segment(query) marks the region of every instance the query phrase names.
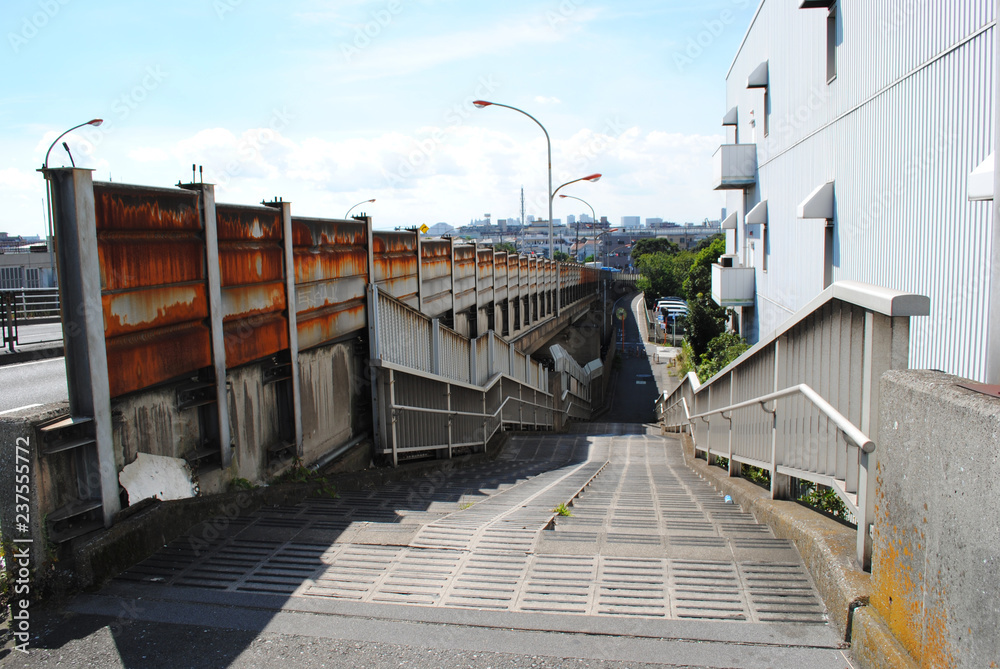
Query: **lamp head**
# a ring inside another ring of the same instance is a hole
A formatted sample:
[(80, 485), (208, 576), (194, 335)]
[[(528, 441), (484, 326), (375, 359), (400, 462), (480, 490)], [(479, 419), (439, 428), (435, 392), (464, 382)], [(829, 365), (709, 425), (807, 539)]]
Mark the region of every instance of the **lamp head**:
[(89, 125), (97, 127), (103, 124), (103, 119), (97, 118), (99, 119), (94, 119), (86, 123)]
[(602, 176), (601, 172), (591, 175), (584, 177), (584, 180), (586, 180), (590, 182), (595, 182), (599, 180)]
[(494, 103), (482, 100), (476, 100), (472, 102), (474, 106), (481, 109), (488, 106), (490, 106)]

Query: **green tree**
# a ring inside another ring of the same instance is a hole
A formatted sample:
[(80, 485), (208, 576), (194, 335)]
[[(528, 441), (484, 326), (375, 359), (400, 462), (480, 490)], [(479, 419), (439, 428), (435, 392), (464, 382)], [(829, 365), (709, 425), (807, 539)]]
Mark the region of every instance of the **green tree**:
[(701, 361), (697, 368), (697, 373), (700, 380), (705, 382), (727, 366), (751, 347), (739, 334), (732, 332), (723, 332), (708, 342), (705, 352), (701, 356)]
[(710, 236), (703, 239), (697, 244), (693, 250), (696, 253), (711, 245), (720, 240), (724, 243), (725, 235), (720, 233), (715, 235)]
[(589, 255), (587, 255), (584, 259), (583, 263), (595, 262), (595, 258), (593, 254)]
[(652, 306), (658, 297), (671, 296), (681, 296), (683, 292), (683, 285), (694, 257), (690, 252), (669, 253), (665, 252), (656, 252), (642, 255), (636, 264), (641, 277), (637, 288), (644, 291), (648, 305)]
[(514, 244), (510, 242), (500, 242), (493, 245), (494, 251), (505, 252), (509, 254), (517, 254), (516, 248)]
[(561, 261), (565, 262), (571, 260), (571, 256), (567, 253), (562, 251), (554, 251), (553, 256), (555, 261)]
[(695, 252), (692, 264), (684, 283), (684, 293), (689, 300), (694, 296), (698, 294), (710, 295), (711, 289), (711, 266), (718, 261), (718, 257), (725, 253), (725, 240), (719, 236), (710, 244)]
[(717, 306), (709, 295), (698, 293), (695, 297), (687, 299), (688, 307), (688, 315), (686, 319), (686, 339), (691, 347), (695, 360), (700, 360), (702, 355), (707, 351), (709, 342), (725, 331), (725, 310)]
[(675, 254), (679, 252), (679, 246), (675, 243), (666, 238), (656, 237), (652, 238), (644, 238), (639, 240), (634, 244), (631, 253), (632, 262), (637, 265), (640, 258), (645, 255), (655, 253), (660, 253)]

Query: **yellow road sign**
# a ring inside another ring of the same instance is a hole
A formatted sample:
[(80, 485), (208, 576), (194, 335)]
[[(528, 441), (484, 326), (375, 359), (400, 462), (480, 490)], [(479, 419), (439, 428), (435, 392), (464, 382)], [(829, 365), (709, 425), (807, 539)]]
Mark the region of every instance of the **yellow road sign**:
[(421, 233), (425, 234), (429, 231), (429, 227), (425, 224), (422, 224), (419, 229)]

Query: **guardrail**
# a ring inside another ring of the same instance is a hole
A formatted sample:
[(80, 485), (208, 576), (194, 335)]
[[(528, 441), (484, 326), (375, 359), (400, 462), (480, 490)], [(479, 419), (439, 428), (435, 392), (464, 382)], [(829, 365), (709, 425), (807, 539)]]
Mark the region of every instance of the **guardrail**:
[(60, 300), (58, 288), (18, 288), (3, 290), (2, 293), (12, 295), (19, 320), (29, 320), (35, 318), (58, 318), (60, 314)]
[(580, 366), (565, 350), (562, 346), (557, 344), (550, 347), (554, 363), (554, 372), (558, 375), (560, 400), (564, 407), (563, 413), (567, 419), (585, 420), (591, 416), (592, 406), (592, 381), (603, 373), (603, 365), (599, 357), (584, 366)]
[(548, 374), (544, 367), (491, 331), (476, 339), (468, 339), (373, 287), (369, 291), (372, 317), (369, 324), (372, 347), (372, 372), (376, 452), (390, 456), (394, 465), (402, 454), (424, 451), (437, 451), (450, 458), (456, 448), (484, 449), (490, 438), (504, 426), (537, 429), (552, 429), (554, 425), (555, 398), (548, 392)]
[(879, 378), (888, 369), (906, 369), (908, 364), (909, 318), (929, 314), (929, 299), (923, 296), (848, 281), (835, 283), (773, 333), (702, 385), (694, 374), (689, 374), (674, 392), (657, 400), (657, 413), (666, 430), (690, 430), (697, 451), (706, 453), (711, 463), (717, 456), (729, 458), (730, 475), (737, 476), (744, 464), (769, 470), (771, 477), (771, 497), (778, 500), (790, 497), (793, 479), (807, 480), (832, 488), (853, 514), (858, 526), (857, 556), (864, 569), (870, 565), (871, 543), (869, 528), (874, 519), (874, 498), (877, 449), (871, 437), (878, 432)]

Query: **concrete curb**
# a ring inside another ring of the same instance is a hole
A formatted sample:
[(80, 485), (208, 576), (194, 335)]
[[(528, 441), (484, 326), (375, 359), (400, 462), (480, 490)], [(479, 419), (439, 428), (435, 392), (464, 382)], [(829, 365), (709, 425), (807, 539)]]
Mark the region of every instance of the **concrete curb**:
[(51, 346), (40, 348), (23, 350), (12, 352), (0, 353), (0, 366), (2, 366), (48, 359), (64, 356), (64, 348), (61, 344), (57, 346)]
[(856, 610), (853, 619), (852, 656), (865, 667), (883, 669), (918, 669), (918, 665), (895, 638), (882, 618), (874, 607), (863, 607)]

